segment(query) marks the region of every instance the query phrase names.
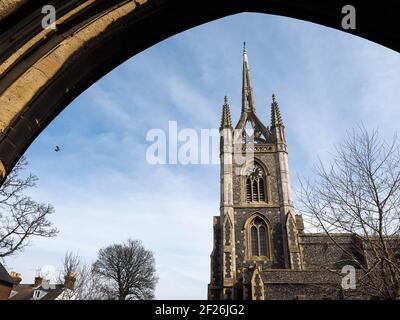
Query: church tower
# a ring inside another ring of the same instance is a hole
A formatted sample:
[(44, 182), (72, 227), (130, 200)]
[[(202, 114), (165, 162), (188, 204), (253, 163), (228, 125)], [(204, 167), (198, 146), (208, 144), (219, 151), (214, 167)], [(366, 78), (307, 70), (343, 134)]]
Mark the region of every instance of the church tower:
[(288, 153), (284, 126), (276, 97), (272, 94), (271, 111), (271, 126), (265, 126), (256, 113), (256, 107), (247, 52), (244, 45), (243, 54), (242, 97), (240, 118), (236, 126), (232, 127), (232, 122), (229, 102), (226, 96), (223, 106), (220, 130), (221, 134), (220, 153), (221, 168), (220, 173), (221, 192), (220, 207), (220, 215), (215, 217), (213, 222), (214, 234), (213, 250), (211, 256), (211, 279), (208, 289), (208, 299), (265, 299), (263, 285), (267, 270), (276, 269), (303, 270), (303, 264), (298, 239), (303, 230), (302, 218), (294, 213), (288, 165)]

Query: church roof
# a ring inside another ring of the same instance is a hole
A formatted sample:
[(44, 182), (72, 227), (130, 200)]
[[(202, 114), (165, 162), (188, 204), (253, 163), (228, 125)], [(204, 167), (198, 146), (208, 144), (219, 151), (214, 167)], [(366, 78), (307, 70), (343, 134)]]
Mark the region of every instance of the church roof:
[(310, 284), (314, 285), (331, 283), (334, 284), (338, 283), (338, 279), (340, 279), (340, 275), (332, 271), (326, 270), (303, 270), (281, 269), (273, 269), (269, 270), (263, 270), (261, 273), (263, 282), (270, 285), (273, 284)]

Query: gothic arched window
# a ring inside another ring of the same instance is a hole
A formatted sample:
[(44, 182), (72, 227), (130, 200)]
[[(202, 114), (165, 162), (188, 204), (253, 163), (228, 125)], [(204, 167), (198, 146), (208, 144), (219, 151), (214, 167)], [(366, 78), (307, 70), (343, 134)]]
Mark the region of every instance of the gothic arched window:
[(246, 202), (255, 202), (266, 201), (266, 187), (265, 189), (266, 177), (264, 171), (261, 166), (256, 163), (252, 164), (247, 170), (246, 175), (246, 189), (245, 187), (246, 193)]
[(270, 254), (269, 249), (269, 231), (268, 226), (263, 219), (259, 217), (255, 217), (248, 226), (249, 230), (249, 243), (251, 251), (250, 252), (250, 256), (255, 257), (269, 257)]

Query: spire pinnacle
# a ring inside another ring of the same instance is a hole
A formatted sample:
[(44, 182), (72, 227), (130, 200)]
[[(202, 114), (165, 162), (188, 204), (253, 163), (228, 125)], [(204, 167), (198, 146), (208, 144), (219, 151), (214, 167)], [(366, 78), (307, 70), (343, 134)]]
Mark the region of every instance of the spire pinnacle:
[(283, 124), (279, 108), (279, 106), (276, 100), (275, 94), (272, 94), (271, 113), (271, 127), (283, 126)]
[(224, 103), (222, 112), (221, 125), (221, 129), (226, 128), (231, 128), (232, 126), (231, 116), (229, 104), (227, 95), (224, 98)]

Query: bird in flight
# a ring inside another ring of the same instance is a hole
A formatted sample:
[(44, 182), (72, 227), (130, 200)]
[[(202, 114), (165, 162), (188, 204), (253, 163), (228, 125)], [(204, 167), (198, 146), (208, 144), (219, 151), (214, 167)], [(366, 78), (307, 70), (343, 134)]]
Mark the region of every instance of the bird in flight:
[(59, 152), (61, 150), (59, 146), (56, 146), (55, 148), (55, 152)]

